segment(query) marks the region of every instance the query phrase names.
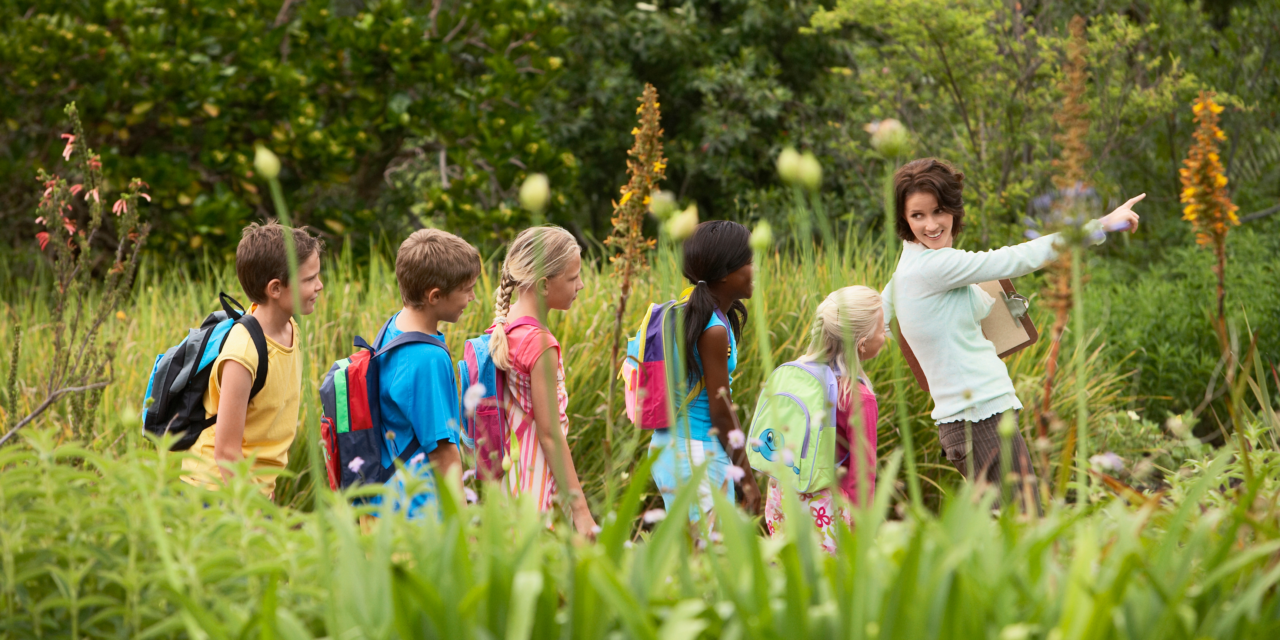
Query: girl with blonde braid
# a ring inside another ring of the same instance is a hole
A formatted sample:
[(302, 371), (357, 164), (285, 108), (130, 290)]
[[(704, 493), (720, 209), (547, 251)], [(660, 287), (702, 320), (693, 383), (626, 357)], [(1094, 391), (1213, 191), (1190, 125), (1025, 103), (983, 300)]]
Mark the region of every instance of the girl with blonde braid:
[[(502, 405), (512, 429), (510, 464), (503, 481), (512, 495), (532, 494), (541, 511), (550, 511), (559, 487), (566, 489), (574, 528), (582, 535), (593, 537), (596, 525), (587, 505), (566, 439), (569, 426), (566, 410), (568, 402), (560, 344), (546, 328), (546, 310), (568, 311), (582, 288), (580, 247), (569, 232), (553, 225), (525, 229), (512, 242), (503, 265), (496, 297), (490, 351), (495, 366), (507, 374)], [(519, 292), (514, 303), (511, 296)]]

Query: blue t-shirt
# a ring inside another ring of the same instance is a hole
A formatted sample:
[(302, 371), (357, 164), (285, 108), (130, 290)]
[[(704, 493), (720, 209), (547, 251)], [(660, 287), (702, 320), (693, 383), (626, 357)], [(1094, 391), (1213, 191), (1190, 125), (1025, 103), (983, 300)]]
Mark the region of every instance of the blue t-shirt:
[[(704, 388), (689, 404), (687, 413), (688, 418), (690, 439), (707, 442), (719, 440), (714, 436), (709, 433), (712, 427), (710, 413), (709, 389)], [(737, 363), (738, 351), (732, 328), (723, 321), (718, 313), (713, 313), (704, 331), (717, 326), (725, 327), (728, 334), (729, 344), (728, 372), (731, 391), (733, 375)], [(693, 350), (698, 369), (702, 371), (702, 361), (696, 345)], [(675, 435), (683, 435), (684, 424), (679, 419), (675, 428)], [(682, 397), (677, 401), (683, 401)]]
[[(379, 397), (383, 432), (395, 434), (383, 449), (382, 462), (384, 468), (392, 467), (392, 461), (416, 440), (421, 445), (420, 452), (426, 455), (436, 449), (439, 441), (458, 442), (460, 408), (453, 362), (450, 354), (436, 345), (416, 343), (402, 346), (380, 357)], [(380, 344), (372, 346), (379, 349), (404, 333), (394, 326), (398, 312), (392, 319)], [(444, 335), (438, 332), (435, 336), (444, 341)]]

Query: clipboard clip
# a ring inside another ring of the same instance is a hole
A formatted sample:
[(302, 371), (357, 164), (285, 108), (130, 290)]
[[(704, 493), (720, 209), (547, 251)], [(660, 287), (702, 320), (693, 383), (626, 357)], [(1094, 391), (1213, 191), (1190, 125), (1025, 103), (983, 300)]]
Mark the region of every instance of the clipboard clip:
[(1029, 300), (1021, 294), (1015, 293), (1002, 292), (1002, 298), (1011, 315), (1015, 321), (1019, 321), (1028, 314), (1029, 308)]

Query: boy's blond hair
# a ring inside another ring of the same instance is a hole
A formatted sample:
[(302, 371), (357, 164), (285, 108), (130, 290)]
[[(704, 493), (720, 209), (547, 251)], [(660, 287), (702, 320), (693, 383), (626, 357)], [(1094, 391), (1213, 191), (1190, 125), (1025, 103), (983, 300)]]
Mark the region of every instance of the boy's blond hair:
[[(287, 256), (284, 235), (286, 228), (272, 219), (264, 224), (252, 223), (244, 228), (236, 252), (236, 271), (238, 279), (250, 301), (264, 305), (268, 300), (266, 288), (273, 279), (287, 284), (289, 280)], [(312, 255), (323, 251), (324, 245), (323, 240), (310, 234), (305, 228), (292, 228), (296, 253), (299, 264), (309, 259)]]
[(482, 267), (478, 250), (456, 235), (437, 229), (419, 229), (402, 242), (396, 257), (396, 276), (403, 304), (412, 309), (420, 309), (426, 302), (427, 296), (432, 289), (439, 289), (446, 295), (474, 280), (479, 276)]

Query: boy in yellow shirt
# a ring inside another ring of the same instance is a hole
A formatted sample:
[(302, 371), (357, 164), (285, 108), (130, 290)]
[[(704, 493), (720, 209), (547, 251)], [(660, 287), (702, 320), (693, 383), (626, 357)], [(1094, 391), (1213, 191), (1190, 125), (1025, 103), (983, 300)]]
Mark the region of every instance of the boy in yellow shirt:
[(207, 416), (217, 416), (212, 428), (205, 429), (190, 450), (196, 457), (183, 460), (183, 481), (215, 490), (235, 474), (226, 465), (252, 456), (254, 480), (268, 496), (273, 495), (277, 475), (288, 465), (288, 453), (297, 432), (302, 378), (300, 333), (292, 314), (311, 315), (323, 286), (320, 277), (321, 240), (300, 229), (292, 229), (299, 264), (298, 281), (301, 308), (295, 309), (293, 293), (289, 286), (288, 267), (283, 234), (290, 230), (274, 222), (261, 225), (254, 223), (244, 229), (236, 254), (236, 275), (252, 304), (248, 310), (261, 326), (266, 339), (268, 359), (266, 379), (259, 392), (250, 398), (259, 356), (246, 327), (235, 324), (214, 363), (203, 402)]

